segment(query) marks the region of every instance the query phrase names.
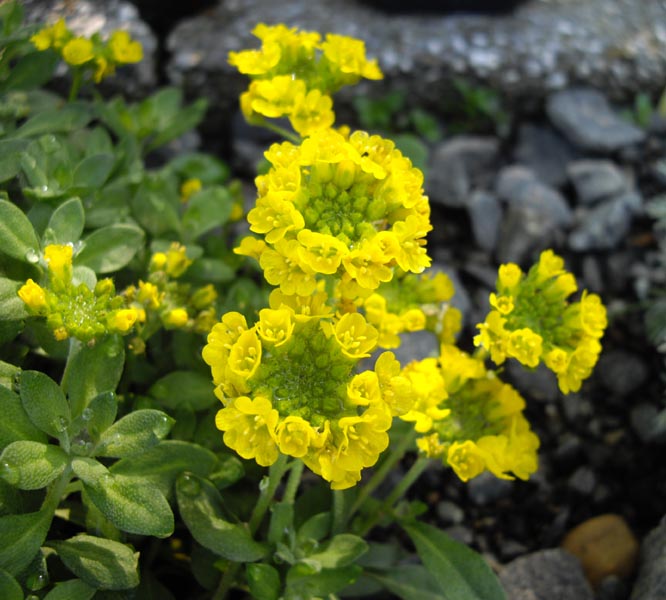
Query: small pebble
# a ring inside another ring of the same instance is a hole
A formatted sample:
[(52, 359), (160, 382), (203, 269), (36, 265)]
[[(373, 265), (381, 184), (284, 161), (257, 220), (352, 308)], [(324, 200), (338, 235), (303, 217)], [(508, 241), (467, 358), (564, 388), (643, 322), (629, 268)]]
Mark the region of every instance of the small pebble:
[(637, 540), (623, 517), (615, 514), (605, 514), (587, 520), (570, 531), (565, 537), (561, 546), (580, 560), (587, 578), (594, 588), (598, 587), (604, 578), (613, 575), (620, 577), (628, 577), (634, 570), (638, 554), (639, 545)]

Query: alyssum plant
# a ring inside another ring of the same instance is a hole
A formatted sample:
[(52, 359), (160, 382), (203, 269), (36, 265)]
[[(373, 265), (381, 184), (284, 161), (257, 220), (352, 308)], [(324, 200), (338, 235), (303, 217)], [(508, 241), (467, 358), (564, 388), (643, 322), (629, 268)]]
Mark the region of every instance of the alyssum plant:
[[(141, 47), (124, 32), (89, 38), (74, 36), (63, 20), (44, 28), (23, 27), (20, 4), (1, 5), (0, 110), (0, 403), (6, 416), (0, 426), (0, 597), (8, 599), (167, 598), (249, 596), (261, 600), (359, 597), (390, 593), (402, 598), (501, 599), (505, 593), (481, 557), (417, 518), (421, 505), (403, 499), (428, 464), (438, 460), (465, 481), (487, 471), (503, 479), (526, 479), (537, 470), (538, 439), (523, 415), (525, 400), (489, 366), (513, 358), (531, 369), (542, 362), (556, 374), (562, 393), (577, 391), (596, 363), (607, 316), (598, 296), (584, 292), (575, 302), (576, 281), (553, 251), (545, 251), (527, 273), (514, 264), (501, 265), (488, 316), (478, 327), (473, 355), (456, 347), (462, 315), (449, 304), (455, 289), (446, 274), (429, 272), (426, 237), (431, 228), (421, 172), (388, 139), (334, 125), (332, 94), (343, 86), (383, 76), (360, 40), (259, 24), (254, 31), (262, 46), (230, 54), (230, 62), (252, 79), (239, 104), (249, 122), (276, 130), (287, 140), (267, 149), (268, 171), (256, 178), (257, 201), (247, 215), (250, 231), (235, 244), (230, 243), (244, 210), (224, 163), (200, 152), (179, 156), (152, 170), (145, 165), (145, 156), (198, 123), (206, 107), (201, 102), (183, 108), (177, 90), (162, 90), (139, 104), (78, 95), (125, 63), (141, 60)], [(403, 332), (431, 330), (441, 342), (440, 354), (401, 366), (393, 353)], [(61, 59), (73, 68), (68, 101), (43, 89)], [(419, 562), (393, 537), (379, 544), (369, 535), (375, 527), (402, 528), (413, 542)], [(407, 453), (417, 458), (391, 491), (387, 476)], [(290, 130), (275, 124), (275, 118), (288, 119)]]

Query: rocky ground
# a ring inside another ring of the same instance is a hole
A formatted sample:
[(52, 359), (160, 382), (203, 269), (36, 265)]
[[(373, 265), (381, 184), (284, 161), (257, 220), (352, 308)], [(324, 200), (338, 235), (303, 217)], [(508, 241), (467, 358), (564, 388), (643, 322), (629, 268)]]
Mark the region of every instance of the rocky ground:
[[(377, 10), (378, 2), (233, 0), (191, 3), (190, 15), (182, 7), (166, 15), (153, 1), (138, 0), (138, 8), (118, 0), (94, 3), (83, 0), (66, 4), (83, 23), (109, 27), (126, 24), (147, 44), (149, 67), (119, 85), (136, 94), (159, 81), (183, 86), (190, 96), (207, 96), (212, 104), (204, 129), (188, 142), (223, 154), (250, 188), (252, 168), (270, 139), (242, 125), (235, 111), (236, 96), (245, 84), (226, 63), (226, 52), (249, 46), (249, 31), (258, 20), (286, 22), (321, 31), (334, 31), (364, 38), (388, 76), (382, 86), (354, 91), (378, 97), (392, 90), (408, 90), (407, 108), (426, 107), (441, 124), (445, 136), (429, 145), (426, 188), (431, 199), (434, 227), (428, 246), (437, 266), (452, 274), (459, 290), (455, 300), (466, 315), (464, 339), (471, 339), (474, 323), (483, 319), (498, 264), (512, 260), (526, 267), (547, 246), (562, 254), (583, 286), (603, 296), (611, 319), (597, 371), (579, 393), (562, 396), (549, 373), (506, 366), (505, 376), (529, 399), (528, 416), (542, 442), (539, 472), (528, 482), (507, 482), (484, 476), (462, 485), (449, 471), (431, 469), (412, 493), (428, 506), (428, 518), (486, 555), (499, 569), (510, 600), (656, 600), (666, 598), (666, 520), (666, 477), (665, 358), (645, 328), (645, 311), (657, 297), (666, 298), (666, 241), (655, 225), (651, 203), (666, 191), (666, 117), (645, 110), (631, 118), (621, 112), (642, 92), (655, 98), (666, 84), (666, 2), (662, 0), (528, 0), (498, 14), (484, 14), (482, 2), (475, 2), (476, 14), (386, 14)], [(503, 113), (484, 114), (483, 126), (459, 131), (443, 108), (445, 99), (455, 94), (454, 77), (491, 88), (503, 104)], [(404, 358), (417, 357), (434, 349), (428, 336), (412, 336), (401, 351)], [(36, 16), (65, 10), (61, 1), (27, 3)], [(342, 114), (354, 120), (355, 113), (342, 97)]]

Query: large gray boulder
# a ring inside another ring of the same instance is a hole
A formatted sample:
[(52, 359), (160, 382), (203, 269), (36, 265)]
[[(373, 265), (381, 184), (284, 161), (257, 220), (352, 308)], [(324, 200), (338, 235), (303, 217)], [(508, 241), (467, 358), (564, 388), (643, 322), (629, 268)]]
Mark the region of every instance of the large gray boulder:
[(346, 34), (366, 40), (369, 56), (377, 58), (386, 76), (383, 82), (371, 82), (352, 93), (380, 95), (390, 88), (409, 91), (409, 101), (415, 105), (436, 106), (453, 92), (452, 78), (461, 77), (490, 87), (512, 102), (539, 102), (551, 91), (583, 83), (606, 93), (614, 100), (631, 100), (637, 91), (657, 91), (666, 79), (666, 4), (661, 0), (530, 0), (508, 14), (390, 15), (350, 0), (292, 0), (286, 3), (269, 0), (226, 0), (204, 14), (184, 21), (173, 30), (167, 42), (172, 57), (167, 69), (171, 82), (183, 85), (191, 94), (208, 96), (221, 119), (248, 83), (227, 62), (228, 51), (258, 46), (250, 32), (257, 22), (272, 24), (280, 22), (310, 30)]

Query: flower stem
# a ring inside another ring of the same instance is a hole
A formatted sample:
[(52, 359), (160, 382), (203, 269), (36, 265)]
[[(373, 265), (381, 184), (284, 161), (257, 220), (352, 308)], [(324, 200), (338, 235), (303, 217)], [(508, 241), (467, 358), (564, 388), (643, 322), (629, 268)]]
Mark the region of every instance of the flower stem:
[(276, 133), (295, 144), (300, 145), (301, 141), (302, 141), (300, 137), (291, 132), (286, 129), (275, 124), (269, 121), (264, 121), (262, 124), (264, 127)]
[(333, 490), (332, 495), (333, 499), (332, 510), (332, 517), (331, 534), (334, 536), (343, 532), (346, 521), (345, 508), (345, 496), (342, 490)]
[(73, 74), (72, 83), (69, 92), (68, 101), (73, 102), (78, 96), (83, 80), (83, 70), (79, 67), (73, 68)]
[[(288, 459), (286, 455), (280, 454), (274, 464), (270, 466), (268, 476), (260, 483), (260, 496), (254, 508), (249, 521), (248, 526), (251, 536), (255, 533), (262, 521), (271, 503), (279, 485), (284, 475), (289, 468)], [(231, 589), (242, 564), (238, 562), (234, 562), (230, 564), (220, 580), (218, 587), (212, 597), (212, 600), (224, 600)], [(295, 494), (297, 483), (292, 483), (292, 476), (289, 481), (295, 489), (289, 492)], [(292, 463), (292, 468), (296, 467), (296, 463)]]
[(401, 460), (416, 438), (416, 431), (412, 428), (408, 433), (403, 435), (400, 441), (390, 452), (373, 475), (361, 489), (350, 509), (347, 515), (347, 519), (350, 519), (362, 506), (370, 495), (383, 481), (396, 464)]
[(282, 500), (283, 502), (293, 504), (295, 500), (296, 495), (300, 482), (304, 467), (304, 463), (299, 459), (295, 459), (290, 465), (291, 470), (285, 489)]
[(384, 515), (391, 511), (396, 502), (401, 499), (420, 476), (429, 464), (429, 458), (421, 456), (416, 461), (410, 468), (400, 482), (392, 491), (382, 504), (382, 505), (361, 528), (357, 533), (359, 536), (364, 537), (377, 523)]

